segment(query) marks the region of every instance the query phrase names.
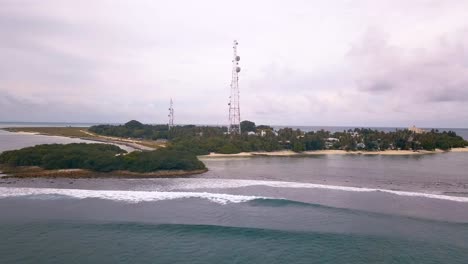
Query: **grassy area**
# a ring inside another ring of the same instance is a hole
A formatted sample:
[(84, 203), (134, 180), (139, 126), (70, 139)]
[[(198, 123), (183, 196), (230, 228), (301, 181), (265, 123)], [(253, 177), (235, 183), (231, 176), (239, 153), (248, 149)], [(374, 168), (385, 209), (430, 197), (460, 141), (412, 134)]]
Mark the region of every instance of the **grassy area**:
[(87, 127), (15, 127), (11, 128), (5, 128), (5, 130), (12, 132), (20, 132), (37, 133), (45, 135), (58, 136), (77, 138), (117, 143), (128, 143), (135, 144), (147, 147), (156, 149), (157, 148), (165, 147), (165, 143), (160, 142), (151, 140), (139, 140), (123, 138), (115, 137), (110, 137), (98, 135), (89, 131)]

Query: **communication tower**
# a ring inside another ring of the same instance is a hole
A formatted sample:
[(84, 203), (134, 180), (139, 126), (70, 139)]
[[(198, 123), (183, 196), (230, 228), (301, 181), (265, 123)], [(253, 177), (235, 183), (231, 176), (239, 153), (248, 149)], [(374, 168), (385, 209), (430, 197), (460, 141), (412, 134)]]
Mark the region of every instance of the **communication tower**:
[(171, 130), (171, 129), (174, 125), (174, 113), (173, 102), (172, 97), (170, 100), (169, 115), (168, 114), (169, 120), (168, 125), (168, 129)]
[(237, 54), (237, 48), (238, 42), (234, 39), (233, 46), (232, 72), (231, 93), (229, 99), (229, 119), (228, 134), (241, 134), (240, 121), (240, 108), (239, 95), (238, 76), (241, 69), (239, 66), (240, 57)]

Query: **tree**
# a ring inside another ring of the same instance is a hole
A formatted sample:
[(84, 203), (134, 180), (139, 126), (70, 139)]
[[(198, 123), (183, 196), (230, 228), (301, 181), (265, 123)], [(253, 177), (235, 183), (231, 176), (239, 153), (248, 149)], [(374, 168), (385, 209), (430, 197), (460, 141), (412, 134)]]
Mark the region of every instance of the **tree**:
[(130, 121), (126, 123), (125, 122), (125, 127), (132, 129), (143, 129), (144, 127), (144, 126), (141, 122), (134, 120), (132, 120)]
[(305, 150), (305, 144), (302, 142), (298, 140), (298, 141), (293, 142), (292, 149), (295, 152), (301, 152)]
[[(123, 155), (125, 151), (116, 146), (107, 144), (99, 144), (73, 143), (64, 145), (58, 144), (38, 145), (18, 150), (6, 151), (0, 154), (0, 164), (8, 165), (12, 167), (25, 166), (38, 166), (45, 169), (85, 169), (100, 172), (108, 172), (118, 170), (126, 170), (134, 172), (152, 172), (160, 170), (187, 170), (204, 169), (205, 165), (198, 159), (194, 153), (187, 151), (161, 149), (150, 151), (140, 152), (136, 151)], [(228, 149), (227, 151), (235, 151), (237, 149)]]
[(272, 130), (274, 129), (270, 126), (266, 125), (260, 125), (256, 127), (256, 129), (261, 130)]
[(254, 132), (256, 131), (256, 127), (255, 123), (247, 120), (245, 120), (240, 123), (241, 128), (241, 132)]

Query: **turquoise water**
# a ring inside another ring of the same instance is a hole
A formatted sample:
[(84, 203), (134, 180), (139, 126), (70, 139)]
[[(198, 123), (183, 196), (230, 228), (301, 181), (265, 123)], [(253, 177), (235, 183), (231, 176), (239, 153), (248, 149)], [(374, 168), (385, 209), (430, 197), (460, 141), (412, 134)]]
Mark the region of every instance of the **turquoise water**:
[(263, 229), (200, 225), (186, 225), (172, 224), (154, 225), (134, 223), (29, 223), (25, 224), (12, 224), (0, 228), (0, 234), (4, 242), (0, 247), (3, 263), (465, 263), (468, 258), (468, 249), (430, 242), (365, 235), (286, 231)]
[[(468, 224), (411, 217), (394, 214), (379, 213), (278, 199), (266, 199), (256, 198), (248, 201), (223, 203), (195, 198), (186, 198), (153, 202), (128, 203), (117, 201), (113, 198), (103, 199), (92, 198), (78, 199), (71, 197), (48, 195), (39, 196), (30, 195), (0, 199), (0, 211), (6, 213), (0, 216), (0, 263), (465, 263), (468, 259)], [(401, 202), (397, 196), (386, 201)]]

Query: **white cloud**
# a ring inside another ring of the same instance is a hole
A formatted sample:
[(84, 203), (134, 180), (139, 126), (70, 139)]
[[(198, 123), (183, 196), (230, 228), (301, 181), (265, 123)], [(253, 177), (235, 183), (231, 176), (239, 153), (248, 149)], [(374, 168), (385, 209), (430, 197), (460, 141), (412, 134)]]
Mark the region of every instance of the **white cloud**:
[(231, 41), (239, 38), (242, 71), (240, 77), (242, 117), (266, 124), (405, 126), (413, 123), (423, 126), (467, 126), (467, 74), (468, 25), (464, 12), (468, 7), (464, 1), (401, 0), (359, 1), (342, 0), (330, 1), (219, 1), (211, 0), (189, 1), (40, 1), (4, 1), (0, 2), (0, 92), (3, 97), (0, 101), (0, 120), (39, 121), (57, 121), (124, 122), (130, 118), (151, 122), (166, 123), (168, 99), (174, 97), (178, 123), (224, 123), (227, 119), (227, 100), (229, 96)]

